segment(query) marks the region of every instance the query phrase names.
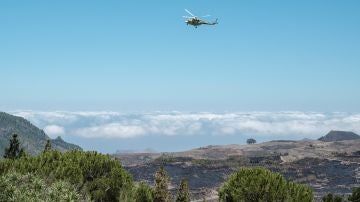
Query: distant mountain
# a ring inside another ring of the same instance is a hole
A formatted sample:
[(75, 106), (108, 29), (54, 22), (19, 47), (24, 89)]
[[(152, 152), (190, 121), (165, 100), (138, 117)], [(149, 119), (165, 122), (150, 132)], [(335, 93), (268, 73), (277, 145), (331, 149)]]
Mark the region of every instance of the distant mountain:
[[(4, 153), (5, 148), (9, 146), (9, 141), (13, 134), (18, 134), (21, 143), (21, 147), (23, 147), (27, 153), (34, 155), (38, 154), (43, 151), (47, 140), (50, 139), (45, 133), (44, 131), (38, 128), (32, 124), (27, 120), (21, 117), (14, 116), (0, 111), (0, 158), (2, 158)], [(79, 146), (72, 144), (66, 142), (59, 137), (55, 139), (51, 139), (52, 147), (57, 150), (62, 151), (77, 149), (82, 149)]]
[(360, 139), (360, 136), (352, 132), (342, 131), (330, 131), (328, 134), (318, 139), (318, 140), (326, 142), (336, 141), (351, 140)]

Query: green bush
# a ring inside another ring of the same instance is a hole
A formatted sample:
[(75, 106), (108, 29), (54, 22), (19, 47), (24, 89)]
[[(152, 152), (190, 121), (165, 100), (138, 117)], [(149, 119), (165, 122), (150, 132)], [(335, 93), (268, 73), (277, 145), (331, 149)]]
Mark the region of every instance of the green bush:
[(322, 201), (325, 202), (341, 202), (343, 201), (342, 197), (338, 196), (339, 195), (334, 195), (330, 193), (322, 197)]
[(155, 177), (154, 198), (154, 201), (157, 202), (168, 202), (173, 201), (171, 192), (168, 189), (169, 184), (170, 184), (168, 175), (163, 166), (156, 172)]
[(152, 189), (149, 185), (144, 182), (140, 182), (136, 188), (135, 187), (134, 198), (134, 202), (153, 202), (154, 200), (154, 193)]
[(188, 181), (186, 179), (182, 179), (180, 183), (179, 188), (177, 193), (176, 202), (190, 202), (190, 194), (189, 190)]
[(312, 190), (306, 186), (292, 182), (286, 181), (283, 176), (277, 173), (273, 173), (267, 169), (261, 168), (241, 168), (240, 170), (231, 175), (227, 181), (223, 184), (219, 191), (219, 197), (220, 201), (233, 202), (240, 202), (244, 201), (248, 202), (267, 201), (279, 201), (302, 202), (312, 201), (313, 197)]
[(47, 151), (36, 157), (26, 156), (17, 160), (7, 159), (0, 161), (0, 173), (5, 173), (12, 170), (22, 174), (31, 173), (44, 179), (52, 181), (64, 180), (69, 182), (80, 192), (88, 193), (93, 201), (127, 201), (131, 200), (133, 185), (132, 177), (123, 169), (119, 161), (113, 159), (109, 156), (93, 152), (74, 151), (63, 153), (56, 151)]
[(48, 183), (44, 180), (31, 174), (22, 175), (18, 173), (8, 173), (0, 177), (0, 201), (16, 202), (19, 201), (60, 201), (58, 202), (67, 201), (77, 201), (86, 200), (86, 198), (80, 194), (76, 192), (76, 190), (70, 183), (63, 181), (57, 181), (53, 183), (48, 182)]
[(354, 202), (360, 202), (360, 187), (356, 187), (358, 188), (354, 188), (352, 191), (352, 195), (349, 196), (348, 200)]

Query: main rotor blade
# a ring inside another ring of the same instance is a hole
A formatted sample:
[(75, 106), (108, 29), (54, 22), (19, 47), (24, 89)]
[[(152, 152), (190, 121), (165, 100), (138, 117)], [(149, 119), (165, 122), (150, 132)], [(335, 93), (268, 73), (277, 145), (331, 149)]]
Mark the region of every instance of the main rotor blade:
[(206, 16), (201, 16), (205, 18), (206, 17), (210, 17), (212, 15), (204, 15)]
[(189, 11), (190, 10), (185, 9), (185, 11), (189, 14), (194, 17), (197, 17)]
[(187, 16), (183, 16), (181, 17), (188, 18), (193, 18), (195, 17)]

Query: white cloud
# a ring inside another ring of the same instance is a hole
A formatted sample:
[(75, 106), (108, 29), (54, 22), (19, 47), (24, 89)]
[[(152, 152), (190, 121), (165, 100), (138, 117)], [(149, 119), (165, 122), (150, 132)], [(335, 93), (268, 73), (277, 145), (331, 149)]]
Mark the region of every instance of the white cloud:
[(65, 129), (63, 127), (56, 125), (49, 125), (45, 127), (43, 128), (45, 129), (43, 129), (47, 135), (48, 135), (52, 138), (54, 138), (58, 136), (66, 134), (65, 133)]
[(89, 127), (81, 128), (77, 130), (75, 130), (75, 134), (81, 135), (81, 136), (89, 138), (97, 137), (114, 138), (125, 138), (134, 137), (138, 136), (145, 135), (145, 132), (143, 128), (139, 126), (131, 125), (125, 125), (117, 123), (112, 123), (110, 124), (106, 124), (98, 126)]
[(180, 135), (243, 135), (264, 136), (275, 135), (284, 137), (294, 135), (306, 137), (318, 137), (325, 134), (331, 130), (345, 130), (360, 133), (360, 114), (344, 113), (328, 113), (306, 112), (293, 111), (279, 112), (242, 112), (220, 113), (193, 113), (171, 112), (160, 112), (136, 114), (124, 114), (116, 112), (72, 112), (60, 111), (48, 112), (26, 111), (19, 111), (12, 113), (28, 119), (36, 125), (43, 128), (50, 135), (72, 135), (90, 138), (130, 138), (142, 136), (161, 135), (167, 136)]

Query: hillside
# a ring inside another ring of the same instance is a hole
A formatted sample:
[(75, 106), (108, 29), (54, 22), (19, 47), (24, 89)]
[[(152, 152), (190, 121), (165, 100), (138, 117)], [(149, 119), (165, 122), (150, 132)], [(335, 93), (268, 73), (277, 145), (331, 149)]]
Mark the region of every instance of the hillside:
[(232, 173), (242, 166), (264, 166), (274, 171), (282, 173), (286, 178), (311, 186), (314, 190), (316, 197), (318, 198), (329, 192), (340, 194), (349, 194), (352, 188), (358, 186), (360, 175), (360, 140), (350, 140), (327, 142), (315, 140), (304, 140), (300, 141), (273, 141), (249, 145), (224, 145), (203, 147), (183, 152), (161, 153), (116, 154), (116, 156), (133, 175), (136, 180), (143, 180), (153, 183), (153, 176), (155, 172), (160, 166), (164, 166), (171, 178), (172, 182), (172, 187), (177, 187), (180, 179), (184, 177), (188, 179), (193, 198), (201, 199), (205, 196), (210, 201), (216, 201), (217, 194), (217, 190), (226, 179)]
[(318, 139), (318, 140), (326, 142), (337, 141), (349, 140), (353, 140), (360, 139), (360, 136), (352, 132), (344, 131), (330, 131), (328, 134)]
[[(4, 153), (4, 149), (8, 146), (9, 140), (14, 133), (18, 134), (21, 144), (25, 151), (33, 155), (38, 154), (43, 150), (47, 140), (50, 139), (43, 130), (41, 130), (32, 124), (27, 120), (21, 117), (14, 116), (0, 111), (0, 158), (2, 158)], [(79, 146), (65, 142), (60, 137), (51, 140), (52, 146), (55, 150), (63, 151), (75, 149), (81, 149)]]

